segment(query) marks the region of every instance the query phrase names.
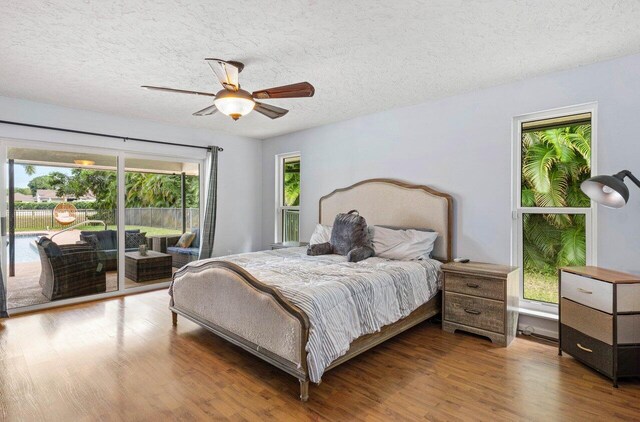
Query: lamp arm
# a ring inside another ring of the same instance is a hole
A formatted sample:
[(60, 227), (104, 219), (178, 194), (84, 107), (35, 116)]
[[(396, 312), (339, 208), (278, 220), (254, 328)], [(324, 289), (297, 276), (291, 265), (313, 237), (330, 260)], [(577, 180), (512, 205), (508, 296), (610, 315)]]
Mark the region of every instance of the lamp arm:
[(624, 180), (624, 177), (628, 177), (631, 180), (640, 188), (640, 180), (633, 175), (629, 170), (623, 170), (616, 174), (621, 180)]

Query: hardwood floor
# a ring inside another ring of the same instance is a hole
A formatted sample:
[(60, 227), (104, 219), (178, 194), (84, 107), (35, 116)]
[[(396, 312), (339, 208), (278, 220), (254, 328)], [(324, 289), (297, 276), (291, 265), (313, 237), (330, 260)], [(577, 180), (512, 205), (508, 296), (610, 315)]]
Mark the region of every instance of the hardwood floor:
[(179, 318), (177, 327), (172, 327), (166, 291), (142, 294), (16, 317), (0, 322), (0, 420), (155, 420), (162, 419), (303, 420), (585, 420), (640, 419), (640, 379), (623, 381), (618, 389), (611, 388), (611, 383), (569, 357), (559, 357), (555, 346), (517, 337), (508, 349), (493, 347), (490, 342), (464, 334), (448, 334), (432, 323), (424, 323), (325, 374), (322, 385), (311, 385), (309, 403), (298, 401), (298, 384), (296, 380), (183, 318)]

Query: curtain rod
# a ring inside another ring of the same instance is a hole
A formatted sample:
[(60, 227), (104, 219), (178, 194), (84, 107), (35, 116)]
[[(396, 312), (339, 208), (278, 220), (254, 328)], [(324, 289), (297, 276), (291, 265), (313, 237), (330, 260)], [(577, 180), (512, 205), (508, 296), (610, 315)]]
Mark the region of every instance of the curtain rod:
[[(73, 133), (111, 138), (125, 141), (130, 140), (140, 142), (153, 143), (166, 145), (186, 147), (200, 149), (211, 150), (211, 147), (193, 145), (174, 143), (165, 141), (161, 141), (138, 138), (119, 136), (101, 133), (61, 128), (49, 126), (31, 124), (11, 121), (0, 120), (0, 124), (5, 124), (28, 127)], [(222, 152), (224, 148), (218, 147), (218, 151)]]

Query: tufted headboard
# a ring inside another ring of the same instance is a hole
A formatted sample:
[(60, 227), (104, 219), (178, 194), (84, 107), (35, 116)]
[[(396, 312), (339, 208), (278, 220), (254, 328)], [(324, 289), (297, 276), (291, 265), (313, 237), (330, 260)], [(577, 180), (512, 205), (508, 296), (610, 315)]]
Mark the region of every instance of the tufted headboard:
[(435, 190), (427, 186), (410, 184), (392, 179), (369, 179), (357, 183), (345, 188), (337, 189), (319, 200), (319, 220), (321, 224), (332, 225), (336, 215), (356, 208), (366, 220), (369, 225), (382, 225), (412, 228), (432, 229), (439, 233), (433, 252), (433, 257), (444, 262), (452, 260), (452, 238), (453, 208), (452, 199), (450, 195)]

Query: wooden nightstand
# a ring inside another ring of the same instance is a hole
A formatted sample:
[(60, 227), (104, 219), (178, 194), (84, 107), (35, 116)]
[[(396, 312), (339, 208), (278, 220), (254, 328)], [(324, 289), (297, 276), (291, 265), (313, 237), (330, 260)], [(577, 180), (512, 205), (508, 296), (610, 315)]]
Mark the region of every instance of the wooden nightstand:
[(461, 330), (487, 337), (495, 344), (507, 347), (516, 335), (518, 319), (519, 285), (519, 271), (517, 267), (472, 262), (466, 263), (451, 263), (441, 265), (444, 276), (443, 285), (443, 330), (452, 333), (457, 330)]
[(618, 378), (640, 376), (640, 276), (594, 267), (563, 267), (559, 272), (559, 339), (559, 354), (566, 352), (581, 362), (610, 378), (616, 388)]
[(288, 248), (297, 247), (303, 247), (308, 246), (309, 242), (278, 242), (280, 243), (275, 243), (270, 245), (272, 250)]

